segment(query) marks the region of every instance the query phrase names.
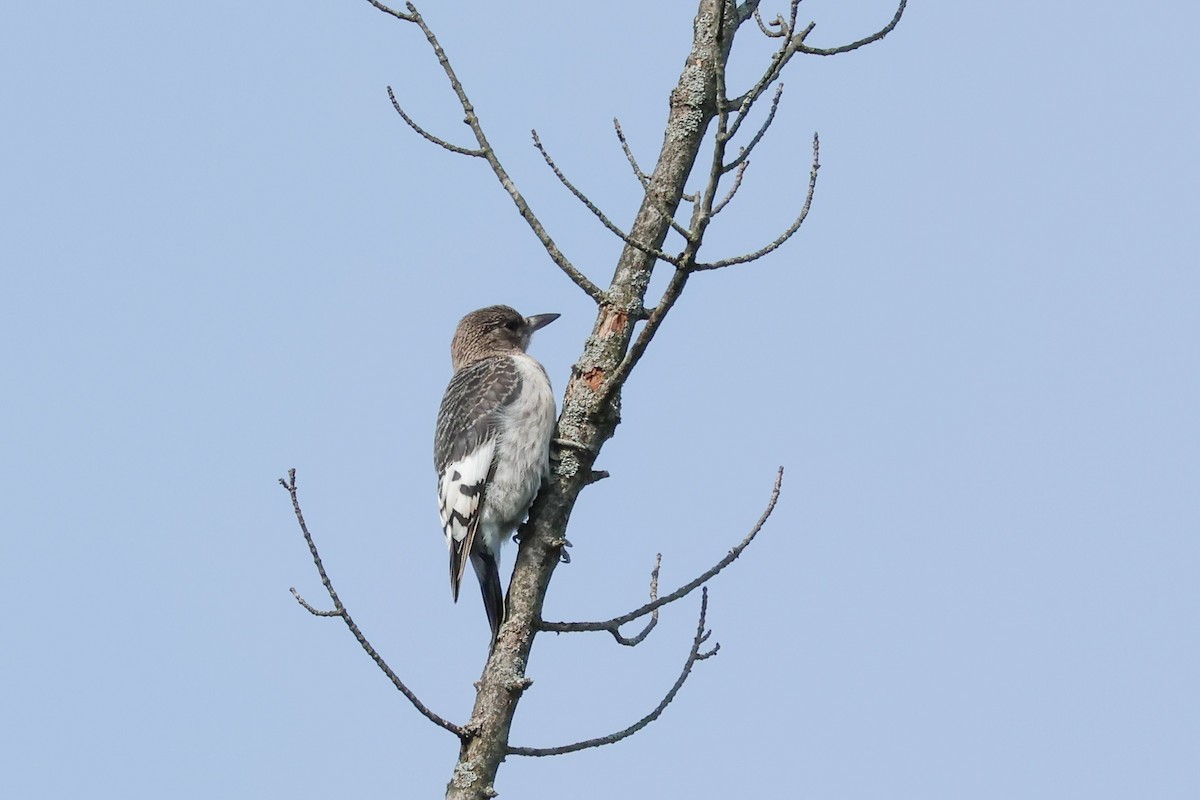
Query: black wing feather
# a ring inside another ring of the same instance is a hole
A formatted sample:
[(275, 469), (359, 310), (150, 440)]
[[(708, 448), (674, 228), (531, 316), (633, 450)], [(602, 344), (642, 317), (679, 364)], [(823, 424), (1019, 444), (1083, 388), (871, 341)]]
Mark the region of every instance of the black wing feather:
[[(445, 471), (495, 436), (500, 414), (519, 395), (522, 379), (515, 363), (510, 356), (495, 356), (477, 361), (458, 371), (448, 385), (439, 410), (434, 443), (434, 466), (440, 480)], [(465, 535), (458, 541), (446, 530), (450, 544), (450, 576), (453, 597), (456, 601), (468, 557), (471, 553), (479, 523), (480, 512), (486, 499), (486, 487), (492, 473), (491, 465), (487, 475), (477, 484), (457, 486), (457, 490), (464, 495), (481, 495), (470, 519), (464, 519), (456, 512), (452, 512), (450, 525), (457, 524), (467, 529)], [(444, 515), (449, 498), (441, 497)], [(493, 612), (489, 604), (489, 619)]]

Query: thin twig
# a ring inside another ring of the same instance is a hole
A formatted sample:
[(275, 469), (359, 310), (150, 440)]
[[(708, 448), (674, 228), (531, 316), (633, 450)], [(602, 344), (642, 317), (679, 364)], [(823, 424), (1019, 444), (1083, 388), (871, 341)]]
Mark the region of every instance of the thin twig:
[[(764, 23), (758, 8), (754, 8), (753, 16), (763, 34), (770, 38), (779, 38), (786, 35), (785, 25), (782, 16), (778, 15), (769, 23)], [(777, 28), (779, 30), (770, 30), (769, 26)]]
[(295, 516), (309, 549), (321, 580), (334, 605), (333, 611), (320, 611), (304, 600), (295, 588), (291, 587), (291, 593), (304, 608), (316, 616), (339, 617), (343, 620), (360, 645), (397, 688), (420, 713), (435, 724), (454, 734), (465, 741), (469, 736), (461, 727), (445, 719), (428, 708), (402, 681), (370, 643), (354, 621), (348, 610), (340, 600), (325, 569), (313, 537), (307, 527), (299, 501), (296, 480), (296, 469), (289, 469), (287, 481), (281, 478), (279, 482), (289, 494)]
[(613, 122), (616, 134), (620, 143), (627, 160), (631, 167), (635, 176), (644, 189), (647, 187), (650, 179), (640, 167), (626, 139), (618, 119), (614, 117)]
[(883, 28), (869, 36), (846, 45), (830, 48), (812, 48), (802, 43), (797, 46), (797, 51), (809, 55), (830, 56), (853, 51), (883, 38), (894, 29), (900, 20), (906, 8), (907, 0), (901, 0), (892, 19)]
[(789, 34), (794, 31), (797, 24), (798, 14), (798, 10), (801, 0), (791, 0), (789, 11), (789, 19), (788, 28)]
[(814, 196), (819, 166), (819, 140), (818, 135), (814, 133), (813, 142), (813, 157), (808, 186), (804, 203), (801, 210), (791, 226), (772, 242), (764, 247), (751, 253), (709, 263), (697, 263), (690, 267), (692, 271), (706, 271), (754, 261), (774, 251), (784, 244), (791, 236), (797, 232), (804, 222), (811, 208)]
[(775, 119), (785, 84), (780, 83), (777, 87), (767, 117), (762, 125), (746, 146), (741, 149), (738, 157), (722, 167), (723, 173), (739, 167), (749, 156), (751, 152), (761, 140)]
[(408, 15), (392, 14), (399, 18), (415, 24), (420, 28), (451, 85), (452, 89), (464, 112), (464, 121), (470, 128), (476, 139), (478, 151), (467, 151), (467, 155), (478, 155), (486, 160), (502, 186), (513, 201), (522, 217), (528, 224), (551, 259), (568, 277), (597, 303), (602, 305), (608, 301), (607, 294), (589, 279), (571, 263), (558, 247), (532, 210), (506, 171), (484, 133), (481, 123), (467, 95), (438, 39), (413, 4), (406, 3)]
[(507, 747), (508, 755), (537, 756), (552, 756), (615, 743), (631, 736), (644, 728), (659, 717), (673, 700), (688, 678), (695, 663), (710, 658), (719, 652), (719, 643), (703, 653), (700, 649), (711, 636), (711, 631), (705, 631), (708, 597), (706, 586), (702, 591), (701, 607), (697, 628), (689, 654), (678, 677), (675, 682), (654, 710), (632, 725), (615, 733), (562, 746), (545, 748), (523, 747)]
[(334, 609), (323, 611), (316, 608), (303, 598), (295, 587), (290, 587), (289, 591), (299, 603), (304, 608), (310, 612), (313, 616), (328, 617), (344, 617), (344, 609), (335, 607)]
[[(622, 645), (632, 647), (641, 643), (657, 625), (658, 619), (658, 609), (651, 614), (651, 620), (641, 632), (634, 637), (628, 638), (621, 635), (617, 628), (610, 631), (618, 643)], [(658, 585), (662, 554), (658, 553), (656, 557), (656, 562), (651, 574), (650, 591), (650, 598), (651, 602), (658, 599)]]
[[(628, 144), (618, 119), (614, 118), (613, 122), (616, 133), (625, 155), (636, 177), (644, 188), (648, 186), (650, 178), (641, 169)], [(668, 219), (670, 226), (686, 240), (691, 241), (691, 232), (678, 223), (665, 209), (660, 209)], [(694, 202), (694, 197), (683, 194), (682, 199)]]
[[(697, 245), (689, 250), (688, 255), (693, 261), (704, 232), (711, 221), (714, 202), (724, 170), (725, 154), (730, 140), (736, 128), (730, 128), (730, 102), (728, 98), (724, 60), (718, 60), (715, 66), (717, 125), (708, 181), (694, 210), (690, 227), (696, 233)], [(748, 109), (750, 103), (745, 103), (740, 113), (744, 115)]]
[(673, 264), (677, 264), (677, 258), (634, 239), (620, 229), (580, 190), (571, 183), (549, 154), (542, 143), (536, 130), (531, 130), (534, 145), (560, 182), (609, 230), (620, 239), (631, 246), (657, 259)]
[[(632, 153), (631, 149), (621, 127), (618, 118), (613, 120), (616, 133), (625, 155), (630, 164), (635, 176), (645, 188), (648, 184), (651, 178), (640, 167)], [(683, 192), (680, 196), (683, 201), (695, 202), (695, 195), (691, 195)]]
[(723, 199), (715, 204), (711, 212), (712, 217), (718, 215), (732, 200), (741, 186), (743, 180), (744, 174), (750, 163), (748, 160), (741, 159), (737, 166), (737, 170), (735, 175), (733, 184)]
[(629, 613), (600, 622), (543, 622), (539, 624), (540, 630), (562, 632), (611, 631), (633, 620), (655, 611), (665, 605), (680, 599), (704, 584), (736, 560), (750, 544), (765, 524), (773, 511), (780, 495), (784, 469), (781, 465), (778, 470), (769, 501), (763, 513), (745, 538), (720, 561), (710, 569), (692, 581), (666, 596), (653, 601)]
[(403, 109), (398, 102), (391, 86), (387, 86), (387, 92), (395, 110), (413, 130), (428, 141), (453, 153), (474, 157), (485, 157), (483, 150), (467, 148), (452, 144), (430, 133), (415, 122)]
[(369, 3), (377, 9), (392, 16), (405, 21), (411, 22), (415, 21), (412, 17), (387, 6), (377, 0), (368, 0)]
[[(727, 138), (731, 138), (737, 133), (753, 105), (769, 85), (777, 79), (786, 65), (795, 54), (816, 25), (812, 23), (797, 34), (793, 34), (795, 21), (793, 17), (787, 28), (787, 36), (773, 56), (764, 73), (751, 89), (736, 99), (730, 101), (730, 105), (739, 107), (737, 113), (728, 131)], [(792, 13), (796, 13), (796, 6), (792, 7)]]
[(694, 243), (694, 236), (692, 231), (677, 222), (674, 217), (669, 214), (665, 208), (658, 204), (656, 204), (668, 220), (670, 227), (680, 235), (687, 242)]
[(610, 477), (610, 473), (606, 470), (589, 470), (586, 479), (586, 485), (590, 485)]

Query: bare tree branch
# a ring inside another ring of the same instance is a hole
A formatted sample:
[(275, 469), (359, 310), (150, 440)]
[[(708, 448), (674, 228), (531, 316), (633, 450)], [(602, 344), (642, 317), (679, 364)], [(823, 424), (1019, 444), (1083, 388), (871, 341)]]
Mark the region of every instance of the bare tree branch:
[(706, 586), (702, 591), (702, 600), (697, 630), (688, 656), (678, 677), (673, 685), (653, 711), (632, 725), (615, 733), (562, 746), (545, 748), (523, 747), (508, 747), (507, 752), (511, 755), (534, 756), (550, 756), (564, 754), (615, 743), (631, 736), (644, 728), (659, 717), (673, 700), (688, 678), (695, 663), (716, 655), (720, 647), (718, 643), (711, 649), (702, 653), (700, 649), (712, 634), (705, 629), (708, 595)]
[(739, 167), (749, 156), (751, 152), (763, 137), (775, 119), (783, 91), (784, 86), (781, 82), (777, 87), (769, 112), (763, 124), (745, 147), (742, 147), (737, 158), (722, 167), (723, 173)]
[(534, 145), (560, 182), (608, 229), (627, 244), (657, 259), (673, 264), (677, 263), (676, 257), (637, 241), (622, 231), (581, 191), (570, 182), (545, 149), (536, 130), (531, 130)]
[(477, 149), (472, 149), (454, 145), (428, 132), (414, 121), (403, 109), (398, 102), (391, 86), (387, 86), (387, 92), (395, 110), (413, 130), (428, 141), (453, 153), (474, 157), (485, 157), (484, 151)]
[(754, 261), (774, 251), (784, 244), (803, 224), (811, 208), (814, 195), (819, 167), (819, 136), (814, 133), (813, 142), (813, 157), (808, 187), (804, 203), (798, 216), (789, 228), (768, 245), (751, 253), (714, 262), (695, 264), (690, 268), (694, 271), (706, 271)]
[(760, 0), (747, 0), (736, 7), (736, 21), (739, 26), (752, 16), (757, 13)]
[(649, 184), (649, 176), (645, 174), (640, 167), (626, 139), (618, 119), (614, 117), (613, 122), (616, 134), (620, 143), (627, 160), (631, 167), (635, 176), (644, 189)]
[(302, 607), (309, 611), (312, 615), (322, 617), (344, 617), (344, 610), (335, 607), (331, 610), (323, 611), (316, 608), (303, 598), (295, 587), (290, 587), (290, 592)]
[(397, 11), (385, 5), (377, 0), (368, 0), (369, 3), (376, 8), (381, 11), (399, 19), (410, 22), (416, 21), (410, 16)]
[(606, 470), (590, 470), (586, 480), (588, 485), (608, 478), (611, 474)]
[(771, 32), (763, 23), (760, 16), (756, 19), (762, 32), (771, 38), (780, 38), (784, 40), (772, 58), (766, 70), (753, 87), (744, 94), (729, 102), (729, 106), (738, 107), (738, 112), (725, 137), (730, 139), (736, 134), (751, 108), (768, 85), (775, 81), (793, 55), (797, 53), (816, 23), (811, 23), (803, 30), (796, 34), (798, 10), (800, 0), (791, 0), (788, 20), (784, 21), (781, 15), (777, 15), (770, 25), (779, 29)]
[(801, 0), (790, 0), (788, 31), (789, 35), (795, 30), (797, 24), (798, 14), (798, 10)]
[(741, 186), (745, 172), (749, 165), (749, 161), (743, 159), (739, 161), (733, 184), (723, 199), (715, 204), (711, 212), (714, 217), (722, 211), (732, 200)]
[(830, 48), (813, 48), (801, 43), (796, 46), (797, 51), (808, 55), (829, 56), (850, 52), (882, 39), (894, 29), (902, 17), (908, 0), (901, 0), (892, 19), (883, 28), (871, 35), (846, 45)]
[[(753, 12), (753, 16), (763, 34), (770, 38), (779, 38), (786, 35), (783, 18), (779, 15), (769, 23), (764, 23), (759, 9), (755, 8)], [(768, 25), (778, 29), (776, 30), (771, 30)]]
[(677, 233), (687, 242), (691, 243), (694, 241), (694, 237), (691, 231), (682, 225), (671, 216), (668, 219), (670, 227)]
[(423, 131), (412, 122), (397, 104), (396, 108), (408, 124), (429, 140), (451, 151), (484, 158), (549, 256), (566, 275), (598, 304), (602, 305), (608, 301), (607, 295), (570, 262), (557, 246), (528, 204), (504, 168), (487, 138), (471, 103), (436, 36), (411, 2), (406, 4), (408, 15), (398, 14), (372, 0), (368, 0), (372, 5), (399, 18), (417, 25), (423, 33), (448, 79), (464, 113), (464, 121), (470, 128), (479, 146), (477, 151), (457, 148)]
[(279, 482), (290, 495), (293, 511), (310, 552), (322, 583), (334, 604), (334, 609), (330, 611), (320, 611), (303, 599), (293, 586), (290, 591), (300, 604), (313, 615), (325, 617), (340, 617), (363, 649), (398, 689), (422, 715), (438, 726), (454, 734), (464, 741), (468, 736), (461, 727), (445, 719), (428, 708), (403, 682), (371, 644), (359, 628), (338, 596), (325, 569), (314, 540), (306, 524), (298, 498), (295, 468), (289, 470), (287, 480), (280, 478)]
[(720, 561), (707, 571), (670, 594), (653, 601), (629, 613), (600, 622), (542, 622), (538, 624), (539, 630), (561, 632), (615, 631), (625, 624), (655, 611), (663, 606), (680, 599), (704, 584), (736, 560), (755, 538), (773, 511), (780, 495), (784, 469), (781, 465), (778, 471), (769, 501), (763, 513), (745, 538), (737, 545)]
[[(641, 643), (658, 624), (658, 612), (656, 608), (652, 613), (650, 621), (641, 632), (630, 638), (624, 637), (616, 628), (609, 630), (618, 643), (625, 646), (633, 647)], [(650, 592), (650, 601), (654, 602), (658, 597), (658, 583), (662, 556), (660, 552), (656, 557), (655, 565), (651, 573)]]
[[(635, 175), (644, 188), (648, 185), (649, 177), (642, 171), (633, 154), (617, 118), (614, 118), (613, 122), (616, 133), (625, 155)], [(667, 215), (671, 227), (687, 241), (691, 241), (691, 232), (676, 221), (673, 215)], [(693, 203), (696, 197), (684, 194), (682, 199)]]
[[(724, 173), (725, 156), (729, 142), (735, 133), (738, 119), (734, 120), (735, 125), (731, 127), (729, 118), (730, 104), (727, 93), (725, 63), (720, 61), (715, 68), (717, 128), (714, 135), (714, 145), (708, 181), (695, 208), (690, 228), (696, 232), (697, 243), (702, 240), (703, 234), (711, 220), (714, 202), (721, 178)], [(750, 99), (743, 103), (740, 113), (743, 119), (753, 101)], [(687, 252), (690, 258), (685, 268), (691, 264), (698, 249), (698, 245)]]

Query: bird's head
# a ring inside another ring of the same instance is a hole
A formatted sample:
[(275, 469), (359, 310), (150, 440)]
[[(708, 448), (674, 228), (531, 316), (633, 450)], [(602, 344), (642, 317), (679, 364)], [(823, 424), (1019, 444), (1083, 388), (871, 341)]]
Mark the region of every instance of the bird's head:
[(524, 352), (528, 346), (534, 332), (556, 320), (560, 314), (546, 314), (524, 317), (511, 307), (496, 305), (474, 311), (464, 317), (458, 324), (451, 346), (452, 363), (456, 371), (481, 358), (505, 353)]

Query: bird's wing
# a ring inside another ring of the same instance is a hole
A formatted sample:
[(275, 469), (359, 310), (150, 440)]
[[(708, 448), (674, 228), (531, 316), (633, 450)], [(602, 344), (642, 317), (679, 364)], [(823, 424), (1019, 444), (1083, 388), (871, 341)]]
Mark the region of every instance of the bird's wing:
[(518, 396), (521, 386), (520, 372), (511, 358), (503, 356), (477, 361), (456, 373), (448, 386), (439, 411), (435, 440), (435, 468), (439, 476), (440, 517), (450, 552), (450, 570), (452, 593), (457, 601), (459, 587), (479, 524), (481, 507), (493, 466), (499, 417), (503, 409)]

